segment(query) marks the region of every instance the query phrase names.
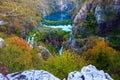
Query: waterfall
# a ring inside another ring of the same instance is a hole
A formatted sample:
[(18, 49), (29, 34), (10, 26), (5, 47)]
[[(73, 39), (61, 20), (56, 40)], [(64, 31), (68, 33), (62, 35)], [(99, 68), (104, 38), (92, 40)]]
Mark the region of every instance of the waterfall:
[(74, 46), (75, 44), (74, 37), (72, 33), (72, 32), (71, 30), (69, 40), (68, 41), (70, 45), (70, 46)]
[[(38, 32), (36, 31), (33, 35), (28, 37), (26, 40), (26, 41), (30, 46), (32, 49), (35, 44), (34, 38)], [(41, 21), (37, 26), (37, 30), (40, 30), (40, 28), (42, 24)]]
[[(68, 43), (70, 43), (70, 46), (73, 47), (74, 47), (75, 43), (73, 33), (72, 35), (72, 30), (70, 33), (70, 36), (68, 40)], [(59, 49), (58, 54), (61, 55), (62, 55), (63, 47), (63, 46)]]
[(36, 33), (32, 35), (32, 38), (31, 36), (27, 39), (26, 40), (30, 46), (32, 48), (33, 48), (34, 42), (34, 38), (36, 34)]
[(31, 36), (29, 36), (26, 40), (28, 44), (29, 44), (32, 49), (35, 44), (34, 38), (38, 32), (37, 32), (35, 33)]
[(58, 52), (59, 55), (62, 55), (63, 47), (63, 45)]

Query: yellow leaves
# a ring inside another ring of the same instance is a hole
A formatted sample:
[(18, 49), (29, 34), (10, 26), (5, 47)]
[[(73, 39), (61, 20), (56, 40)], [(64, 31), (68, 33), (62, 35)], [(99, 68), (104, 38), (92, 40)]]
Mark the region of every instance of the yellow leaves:
[(0, 11), (4, 11), (1, 13), (8, 13), (17, 7), (17, 4), (14, 2), (3, 2), (2, 6), (1, 4), (0, 7)]
[[(26, 52), (24, 53), (20, 53), (19, 57), (16, 58), (16, 62), (21, 64), (28, 65), (32, 63), (32, 55), (30, 53)], [(22, 61), (22, 62), (21, 63), (21, 61)]]

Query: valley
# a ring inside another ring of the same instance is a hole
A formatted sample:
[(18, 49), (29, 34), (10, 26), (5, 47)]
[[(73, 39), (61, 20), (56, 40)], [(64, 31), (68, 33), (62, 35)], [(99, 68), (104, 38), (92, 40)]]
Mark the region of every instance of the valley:
[(37, 80), (94, 80), (119, 80), (120, 78), (120, 38), (120, 0), (0, 0), (0, 80)]

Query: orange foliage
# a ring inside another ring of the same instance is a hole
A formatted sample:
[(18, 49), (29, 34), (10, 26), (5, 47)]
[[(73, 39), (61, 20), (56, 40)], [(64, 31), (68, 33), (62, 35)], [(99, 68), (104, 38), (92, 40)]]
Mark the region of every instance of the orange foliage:
[(28, 46), (30, 45), (23, 39), (16, 36), (14, 37), (9, 38), (9, 42), (10, 44), (15, 45), (24, 50), (30, 51), (32, 49)]
[(107, 45), (107, 42), (106, 44), (104, 40), (100, 40), (102, 41), (98, 41), (95, 46), (91, 49), (88, 50), (83, 53), (83, 58), (87, 61), (89, 61), (87, 62), (96, 66), (101, 69), (103, 68), (104, 69), (107, 67), (109, 67), (109, 69), (113, 69), (114, 65), (118, 66), (116, 65), (118, 64), (114, 64), (119, 60), (115, 59), (119, 56), (118, 55), (117, 51)]
[(102, 50), (105, 54), (106, 52), (109, 53), (115, 53), (116, 51), (112, 48), (107, 45), (107, 42), (106, 44), (104, 40), (101, 41), (97, 42), (95, 46), (94, 46), (92, 50), (95, 51), (97, 51)]

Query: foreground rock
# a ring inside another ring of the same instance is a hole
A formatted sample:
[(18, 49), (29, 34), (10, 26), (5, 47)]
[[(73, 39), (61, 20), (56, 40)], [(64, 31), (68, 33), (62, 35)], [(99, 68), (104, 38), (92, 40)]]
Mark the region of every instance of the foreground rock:
[(6, 77), (2, 74), (0, 72), (0, 80), (8, 80), (7, 77)]
[[(47, 71), (39, 70), (30, 70), (28, 71), (18, 72), (10, 74), (7, 75), (8, 80), (61, 80), (57, 78), (48, 72)], [(1, 80), (1, 79), (0, 78), (0, 80)]]
[(0, 48), (4, 47), (5, 45), (4, 39), (0, 38)]
[(82, 72), (76, 71), (69, 73), (68, 78), (67, 80), (113, 80), (109, 75), (108, 73), (104, 73), (104, 71), (102, 70), (97, 70), (95, 66), (91, 65), (90, 65), (83, 67), (81, 70), (81, 71)]
[[(9, 74), (6, 76), (0, 73), (0, 80), (61, 80), (50, 73), (46, 71), (42, 70), (27, 70), (29, 71), (18, 72)], [(109, 75), (108, 73), (104, 73), (104, 71), (102, 70), (97, 70), (95, 66), (91, 65), (90, 65), (83, 67), (81, 70), (81, 72), (77, 71), (76, 71), (69, 73), (68, 78), (67, 80), (113, 80)], [(64, 80), (66, 80), (65, 78)]]

